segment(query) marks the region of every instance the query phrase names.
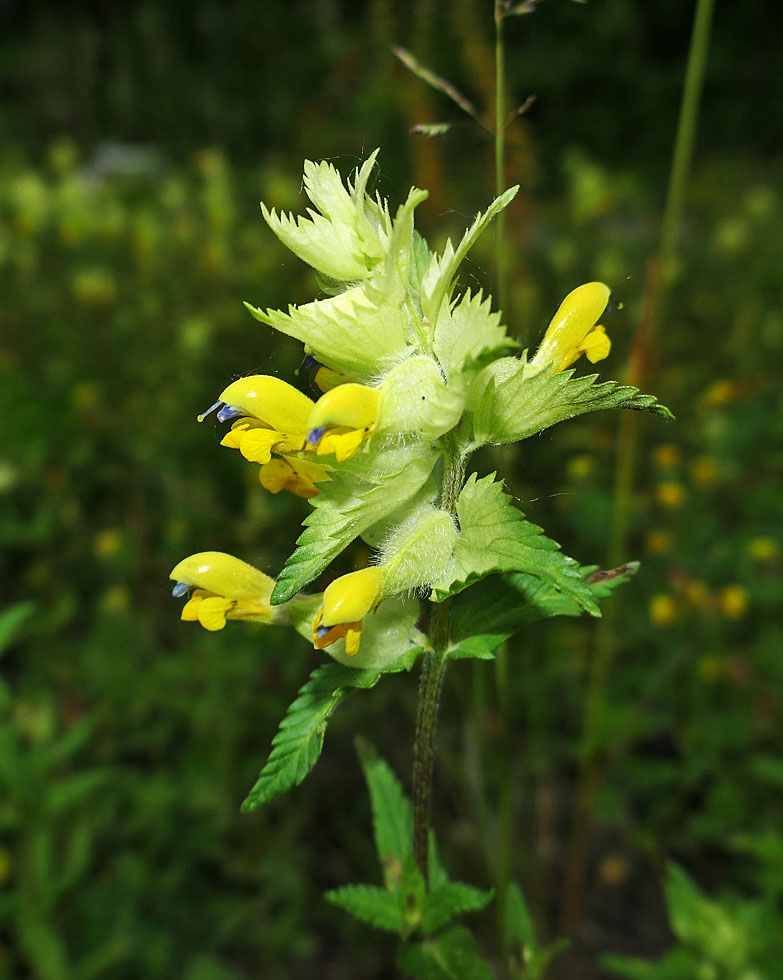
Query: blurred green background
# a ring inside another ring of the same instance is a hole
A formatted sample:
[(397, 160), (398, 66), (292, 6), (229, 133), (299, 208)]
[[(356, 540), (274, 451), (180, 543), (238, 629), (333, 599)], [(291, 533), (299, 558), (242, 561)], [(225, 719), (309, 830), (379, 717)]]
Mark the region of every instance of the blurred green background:
[[(289, 554), (307, 504), (261, 490), (252, 466), (219, 446), (219, 426), (194, 422), (232, 378), (260, 370), (293, 381), (301, 347), (253, 322), (240, 301), (276, 307), (316, 296), (315, 277), (280, 245), (261, 220), (257, 201), (301, 211), (301, 160), (332, 157), (344, 174), (380, 145), (379, 190), (396, 203), (413, 183), (432, 192), (417, 219), (434, 246), (461, 230), (493, 194), (492, 142), (480, 130), (461, 125), (437, 140), (408, 134), (414, 123), (460, 119), (457, 108), (407, 73), (389, 51), (400, 43), (483, 106), (492, 105), (493, 40), (491, 0), (223, 2), (3, 2), (0, 7), (0, 513), (3, 680), (0, 692), (0, 977), (50, 979), (395, 978), (393, 939), (340, 918), (321, 891), (373, 874), (369, 811), (352, 742), (355, 732), (372, 739), (405, 781), (411, 764), (416, 679), (398, 675), (348, 701), (331, 722), (324, 755), (305, 785), (251, 817), (238, 814), (285, 709), (320, 657), (286, 633), (234, 623), (215, 636), (180, 621), (167, 573), (182, 556), (208, 548), (232, 552), (275, 574)], [(614, 598), (615, 657), (607, 678), (598, 734), (601, 756), (585, 846), (583, 903), (571, 950), (549, 976), (605, 977), (604, 953), (660, 957), (678, 936), (708, 980), (775, 976), (783, 869), (781, 438), (781, 77), (770, 37), (782, 18), (776, 4), (718, 4), (675, 280), (645, 384), (679, 417), (675, 424), (643, 419), (628, 558), (642, 559), (641, 573)], [(523, 185), (510, 213), (511, 331), (535, 342), (566, 291), (589, 279), (604, 279), (626, 305), (608, 325), (615, 344), (601, 374), (622, 378), (643, 299), (646, 265), (657, 245), (693, 9), (690, 3), (553, 0), (507, 25), (511, 104), (538, 98), (509, 136), (509, 182)], [(596, 625), (570, 620), (533, 626), (509, 651), (510, 748), (514, 811), (513, 875), (522, 883), (544, 938), (559, 935), (586, 681)], [(450, 868), (464, 880), (489, 886), (502, 741), (492, 664), (455, 663), (447, 679), (438, 757), (435, 825)], [(515, 452), (477, 457), (483, 473), (501, 465), (525, 511), (582, 562), (606, 562), (619, 419), (600, 415), (554, 429)], [(667, 859), (678, 861), (711, 897), (703, 928), (678, 928), (664, 905), (659, 879)], [(491, 288), (490, 234), (466, 266), (466, 280)], [(472, 923), (489, 956), (493, 923)], [(665, 976), (688, 980), (697, 973), (683, 963)]]

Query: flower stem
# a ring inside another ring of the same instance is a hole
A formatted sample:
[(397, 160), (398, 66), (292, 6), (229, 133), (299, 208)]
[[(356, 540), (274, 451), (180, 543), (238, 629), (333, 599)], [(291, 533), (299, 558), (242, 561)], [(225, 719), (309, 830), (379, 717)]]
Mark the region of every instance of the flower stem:
[[(440, 698), (448, 657), (450, 614), (450, 598), (438, 603), (431, 603), (429, 634), (430, 648), (424, 656), (418, 696), (413, 775), (414, 815), (414, 856), (427, 888), (429, 883), (428, 839), (429, 835), (435, 738)], [(464, 481), (465, 460), (453, 445), (446, 461), (442, 486), (441, 507), (454, 516), (456, 512), (456, 503)]]
[[(648, 372), (656, 335), (667, 302), (682, 216), (688, 172), (690, 168), (708, 52), (714, 0), (697, 0), (666, 201), (657, 253), (649, 261), (642, 310), (628, 365), (626, 383), (640, 388)], [(589, 845), (590, 817), (594, 800), (605, 773), (598, 744), (600, 723), (604, 710), (607, 682), (615, 650), (618, 607), (610, 602), (596, 630), (596, 643), (589, 669), (584, 718), (578, 755), (579, 771), (571, 834), (564, 871), (561, 928), (566, 936), (573, 936), (583, 918), (584, 877)], [(638, 451), (638, 420), (637, 413), (623, 412), (620, 418), (608, 560), (608, 568), (619, 564), (626, 551)]]

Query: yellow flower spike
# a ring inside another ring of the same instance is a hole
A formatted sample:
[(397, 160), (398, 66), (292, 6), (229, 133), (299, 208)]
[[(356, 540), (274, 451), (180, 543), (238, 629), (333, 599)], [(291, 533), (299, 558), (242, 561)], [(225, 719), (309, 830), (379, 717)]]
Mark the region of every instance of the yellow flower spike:
[(307, 424), (307, 443), (317, 447), (318, 455), (334, 454), (339, 462), (349, 459), (357, 452), (364, 438), (372, 431), (377, 419), (380, 394), (378, 389), (352, 382), (333, 388), (320, 397), (310, 414)]
[(383, 573), (379, 567), (369, 567), (340, 577), (331, 583), (324, 592), (324, 600), (312, 624), (313, 643), (316, 649), (323, 649), (342, 637), (346, 639), (346, 655), (354, 657), (360, 646), (362, 621), (380, 602), (383, 592)]
[(259, 469), (259, 481), (263, 487), (274, 494), (286, 489), (298, 496), (308, 499), (316, 495), (320, 492), (316, 485), (329, 479), (328, 469), (326, 465), (294, 457), (273, 458)]
[(555, 372), (563, 370), (575, 362), (583, 352), (593, 364), (609, 355), (611, 342), (603, 326), (596, 323), (606, 309), (610, 298), (610, 290), (604, 283), (592, 282), (576, 288), (562, 302), (549, 326), (539, 349), (529, 366), (529, 374), (536, 373), (548, 364), (553, 363)]
[(170, 576), (176, 583), (173, 590), (174, 597), (184, 596), (193, 590), (192, 596), (183, 608), (181, 618), (185, 621), (198, 621), (206, 629), (212, 631), (222, 629), (227, 619), (243, 619), (270, 624), (280, 619), (279, 607), (272, 607), (269, 602), (274, 583), (273, 579), (246, 563), (230, 555), (219, 552), (202, 552), (188, 557), (176, 565)]

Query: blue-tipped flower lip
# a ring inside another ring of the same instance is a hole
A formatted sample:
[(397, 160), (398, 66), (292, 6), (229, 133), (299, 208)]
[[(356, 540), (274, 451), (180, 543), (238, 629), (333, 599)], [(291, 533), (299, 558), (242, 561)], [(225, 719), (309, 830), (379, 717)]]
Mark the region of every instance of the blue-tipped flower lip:
[(314, 428), (309, 431), (307, 437), (307, 443), (311, 445), (317, 445), (323, 437), (328, 426), (322, 426), (320, 427)]
[(194, 585), (180, 581), (175, 584), (172, 590), (172, 597), (179, 598), (188, 594), (194, 589)]
[(327, 635), (331, 627), (327, 627), (320, 624), (315, 630), (316, 636), (320, 639)]
[(217, 410), (217, 419), (221, 422), (225, 422), (243, 415), (247, 414), (244, 410), (234, 406), (228, 405), (221, 401), (217, 401), (209, 409), (197, 416), (198, 422), (203, 422), (213, 411)]

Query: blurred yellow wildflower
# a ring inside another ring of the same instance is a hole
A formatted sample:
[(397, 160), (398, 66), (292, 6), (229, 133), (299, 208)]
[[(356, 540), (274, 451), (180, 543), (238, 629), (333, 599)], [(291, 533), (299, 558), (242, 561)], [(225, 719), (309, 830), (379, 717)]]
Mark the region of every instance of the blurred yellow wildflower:
[(670, 443), (660, 445), (655, 449), (653, 457), (656, 464), (661, 467), (671, 468), (677, 465), (680, 459), (680, 449), (675, 445)]
[(742, 386), (736, 379), (719, 379), (710, 384), (707, 389), (703, 392), (701, 400), (704, 406), (708, 408), (713, 408), (722, 406), (736, 399), (742, 392)]
[(588, 454), (580, 454), (570, 458), (567, 464), (567, 471), (568, 475), (572, 480), (579, 481), (584, 479), (590, 475), (595, 469), (596, 463), (595, 457)]
[(647, 533), (645, 540), (645, 548), (648, 553), (655, 555), (665, 554), (671, 550), (673, 543), (673, 535), (671, 531), (663, 529), (655, 529)]
[(688, 579), (683, 586), (683, 594), (686, 601), (691, 605), (699, 607), (707, 604), (709, 597), (709, 591), (706, 585), (703, 581), (695, 579)]
[(685, 497), (685, 490), (681, 483), (674, 481), (665, 481), (656, 486), (656, 497), (658, 501), (662, 506), (673, 509), (681, 506)]
[(778, 557), (780, 549), (778, 543), (773, 538), (766, 536), (760, 536), (752, 538), (748, 543), (748, 553), (755, 560), (763, 562), (769, 562), (774, 560)]
[(710, 456), (699, 456), (692, 461), (690, 469), (693, 482), (698, 486), (704, 488), (708, 487), (715, 483), (718, 475), (718, 469), (716, 460)]
[(747, 612), (749, 604), (749, 594), (746, 588), (739, 584), (732, 584), (723, 588), (718, 595), (718, 604), (720, 609), (724, 616), (731, 619), (740, 619), (744, 617)]
[(227, 619), (241, 619), (265, 623), (278, 621), (280, 607), (272, 607), (269, 602), (274, 583), (273, 579), (243, 561), (222, 552), (205, 552), (192, 555), (178, 563), (169, 575), (176, 583), (172, 592), (176, 598), (193, 592), (181, 613), (182, 621), (198, 621), (208, 631), (222, 630)]
[(333, 581), (324, 592), (323, 602), (312, 623), (313, 644), (316, 649), (323, 649), (340, 638), (345, 638), (347, 656), (354, 656), (359, 649), (361, 637), (362, 621), (380, 602), (383, 589), (383, 573), (379, 567), (369, 567), (342, 576)]
[(665, 627), (673, 624), (676, 620), (678, 616), (678, 608), (677, 603), (674, 597), (668, 594), (664, 594), (660, 593), (653, 596), (650, 601), (649, 608), (649, 617), (650, 621), (654, 626)]

